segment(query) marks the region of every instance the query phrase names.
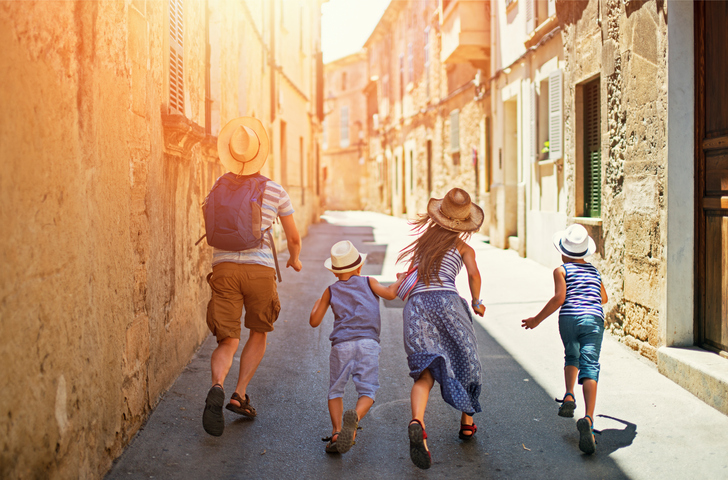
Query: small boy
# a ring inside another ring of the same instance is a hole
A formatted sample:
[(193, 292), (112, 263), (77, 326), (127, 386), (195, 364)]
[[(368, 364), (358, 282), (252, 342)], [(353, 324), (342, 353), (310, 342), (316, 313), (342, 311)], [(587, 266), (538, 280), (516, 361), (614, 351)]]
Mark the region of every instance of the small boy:
[(596, 400), (598, 379), (600, 368), (599, 359), (604, 330), (604, 315), (602, 305), (608, 301), (607, 294), (598, 270), (583, 259), (596, 251), (595, 243), (582, 225), (575, 224), (563, 231), (557, 232), (553, 238), (554, 247), (561, 253), (563, 264), (554, 270), (555, 294), (535, 317), (531, 317), (522, 321), (522, 327), (532, 330), (559, 308), (559, 329), (565, 351), (565, 364), (564, 371), (566, 391), (563, 398), (555, 400), (561, 404), (557, 415), (564, 417), (573, 417), (576, 404), (573, 392), (576, 380), (582, 385), (586, 411), (585, 416), (577, 421), (577, 428), (580, 434), (579, 449), (589, 455), (595, 452), (595, 441), (593, 433), (593, 418)]
[[(325, 261), (324, 266), (335, 274), (338, 280), (328, 287), (314, 305), (310, 317), (310, 326), (315, 327), (320, 325), (327, 309), (330, 305), (335, 317), (333, 329), (330, 338), (332, 345), (330, 356), (330, 387), (328, 395), (328, 406), (332, 424), (332, 435), (322, 440), (328, 442), (325, 448), (326, 453), (345, 453), (353, 446), (359, 422), (374, 404), (375, 391), (379, 388), (378, 375), (378, 362), (380, 350), (379, 337), (381, 322), (379, 308), (379, 298), (394, 299), (403, 276), (386, 288), (371, 277), (364, 277), (360, 275), (367, 254), (360, 254), (350, 241), (340, 241), (331, 248), (331, 257)], [(351, 374), (358, 394), (356, 408), (343, 412), (344, 389)]]

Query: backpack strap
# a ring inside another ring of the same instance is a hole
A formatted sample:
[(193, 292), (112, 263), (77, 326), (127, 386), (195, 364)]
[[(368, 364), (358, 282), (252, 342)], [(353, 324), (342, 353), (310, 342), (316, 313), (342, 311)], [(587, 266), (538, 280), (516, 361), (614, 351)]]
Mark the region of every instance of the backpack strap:
[(282, 282), (281, 274), (278, 261), (276, 247), (271, 232), (272, 226), (265, 230), (265, 232), (268, 236), (270, 243), (274, 259), (277, 274), (278, 282)]

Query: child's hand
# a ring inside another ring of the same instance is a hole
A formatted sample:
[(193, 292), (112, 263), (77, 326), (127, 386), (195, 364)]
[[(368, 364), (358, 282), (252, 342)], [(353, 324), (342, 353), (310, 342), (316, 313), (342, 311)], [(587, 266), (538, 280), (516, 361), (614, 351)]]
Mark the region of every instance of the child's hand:
[(537, 317), (530, 317), (530, 318), (523, 320), (522, 319), (522, 324), (521, 326), (526, 329), (533, 329), (537, 327), (540, 323), (536, 318)]

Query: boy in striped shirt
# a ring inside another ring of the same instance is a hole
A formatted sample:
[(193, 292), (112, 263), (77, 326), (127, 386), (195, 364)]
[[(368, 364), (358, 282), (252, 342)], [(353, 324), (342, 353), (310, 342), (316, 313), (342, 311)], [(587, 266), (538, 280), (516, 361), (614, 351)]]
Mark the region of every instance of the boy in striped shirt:
[(576, 406), (573, 390), (577, 379), (582, 386), (586, 412), (585, 416), (577, 421), (577, 428), (580, 434), (579, 449), (584, 453), (591, 454), (595, 452), (595, 442), (593, 434), (593, 418), (596, 400), (598, 378), (600, 369), (599, 358), (604, 331), (604, 315), (602, 305), (609, 300), (598, 270), (583, 259), (596, 251), (596, 245), (582, 225), (574, 224), (565, 230), (556, 233), (553, 238), (554, 247), (561, 253), (563, 264), (553, 271), (555, 294), (537, 315), (521, 321), (522, 327), (532, 330), (559, 308), (559, 329), (565, 351), (565, 364), (564, 371), (566, 391), (563, 398), (556, 401), (562, 403), (557, 414), (563, 417), (572, 417)]

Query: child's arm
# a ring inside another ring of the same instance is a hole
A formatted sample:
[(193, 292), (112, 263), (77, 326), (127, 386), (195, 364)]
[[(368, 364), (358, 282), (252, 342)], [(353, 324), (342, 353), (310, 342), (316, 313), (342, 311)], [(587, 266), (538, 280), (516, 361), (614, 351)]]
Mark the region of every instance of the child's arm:
[(330, 292), (328, 288), (327, 288), (320, 299), (316, 300), (310, 315), (310, 325), (315, 328), (315, 327), (319, 326), (323, 319), (327, 309), (330, 305)]
[(556, 311), (564, 303), (566, 291), (566, 283), (565, 279), (566, 273), (563, 267), (560, 266), (555, 269), (553, 273), (555, 288), (555, 294), (535, 317), (531, 317), (522, 321), (522, 327), (528, 329), (532, 329), (536, 327), (544, 320)]
[(602, 304), (606, 304), (608, 301), (608, 296), (605, 287), (603, 283), (601, 283), (601, 300)]
[(368, 277), (368, 281), (371, 289), (376, 295), (387, 300), (391, 300), (397, 297), (397, 290), (400, 285), (406, 276), (407, 275), (401, 274), (397, 274), (397, 278), (396, 282), (386, 287), (381, 284), (375, 279), (371, 277)]
[(468, 281), (471, 294), (471, 306), (476, 314), (482, 317), (485, 312), (485, 307), (481, 302), (476, 308), (472, 303), (480, 300), (481, 278), (477, 265), (475, 253), (473, 248), (461, 241), (459, 249), (468, 275)]

